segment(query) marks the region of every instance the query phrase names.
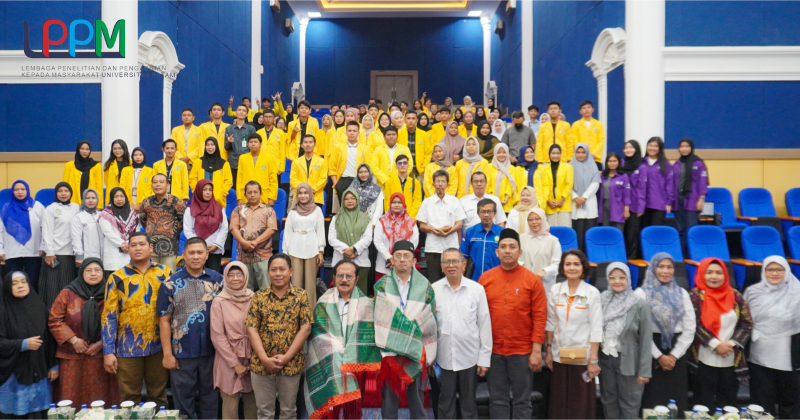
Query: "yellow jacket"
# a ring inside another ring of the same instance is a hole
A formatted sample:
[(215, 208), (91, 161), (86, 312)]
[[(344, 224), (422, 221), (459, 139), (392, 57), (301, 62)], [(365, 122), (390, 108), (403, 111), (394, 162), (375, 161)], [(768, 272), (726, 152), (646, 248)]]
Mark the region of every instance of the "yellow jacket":
[[(572, 199), (571, 192), (573, 188), (574, 178), (574, 171), (570, 164), (563, 162), (563, 157), (557, 172), (557, 190), (554, 197), (554, 193), (552, 171), (549, 164), (539, 165), (534, 175), (534, 187), (536, 191), (539, 207), (545, 210), (545, 214), (552, 214), (558, 212), (571, 212), (572, 208)], [(562, 206), (552, 210), (547, 204), (547, 200), (557, 201), (564, 197), (564, 202)]]
[(132, 166), (128, 166), (123, 168), (120, 179), (120, 187), (122, 187), (126, 194), (131, 205), (132, 206), (140, 204), (144, 199), (154, 194), (152, 188), (152, 178), (154, 174), (153, 169), (146, 166), (142, 168), (137, 181), (137, 200), (134, 204), (133, 197), (134, 168)]
[(201, 157), (205, 149), (205, 143), (208, 137), (215, 137), (217, 140), (219, 150), (222, 158), (227, 161), (228, 159), (228, 152), (225, 148), (224, 145), (226, 141), (225, 136), (225, 128), (230, 125), (224, 122), (221, 122), (218, 133), (216, 127), (212, 120), (200, 125), (202, 142), (201, 143), (201, 149), (202, 153), (197, 157)]
[[(433, 174), (437, 171), (442, 168), (439, 164), (432, 162), (426, 166), (423, 177), (423, 185), (426, 198), (435, 195), (435, 189), (433, 185)], [(454, 166), (451, 166), (446, 169), (450, 175), (449, 184), (445, 192), (446, 194), (455, 196), (457, 191), (457, 187), (460, 181), (459, 180), (458, 172)]]
[[(248, 109), (248, 114), (246, 118), (246, 121), (252, 122), (252, 119), (255, 114), (261, 110)], [(232, 108), (230, 105), (228, 108), (228, 116), (234, 117), (235, 118), (236, 117), (236, 113)]]
[[(188, 167), (186, 163), (177, 159), (177, 153), (174, 162), (173, 160), (172, 177), (172, 181), (168, 193), (177, 197), (185, 201), (188, 201), (189, 197)], [(161, 159), (153, 164), (153, 170), (154, 174), (162, 174), (167, 175), (166, 170), (166, 164), (165, 159)]]
[[(429, 132), (430, 139), (430, 143), (428, 148), (432, 153), (433, 146), (444, 138), (446, 133), (445, 131), (446, 127), (441, 123), (437, 123), (432, 125), (431, 129)], [(454, 150), (450, 152), (456, 153)]]
[(188, 138), (186, 136), (185, 126), (181, 125), (173, 128), (171, 133), (170, 138), (176, 141), (177, 145), (177, 151), (175, 157), (179, 159), (184, 157), (188, 157), (192, 160), (199, 158), (203, 152), (206, 137), (202, 137), (202, 131), (199, 126), (191, 125)]
[(321, 156), (325, 157), (327, 160), (339, 144), (339, 140), (337, 131), (333, 128), (329, 129), (326, 133), (322, 128), (319, 131), (320, 137), (324, 134), (325, 138), (323, 151), (325, 152)]
[[(518, 204), (520, 201), (520, 193), (523, 188), (527, 185), (527, 171), (525, 168), (517, 166), (517, 167), (512, 166), (512, 174), (515, 178), (517, 189), (511, 206)], [(508, 211), (510, 211), (510, 207)]]
[[(428, 146), (430, 142), (430, 133), (418, 128), (414, 131), (416, 132), (415, 141), (415, 157), (417, 172), (421, 174), (424, 173), (425, 167), (431, 160), (430, 154), (432, 151), (432, 145), (429, 150)], [(408, 146), (408, 127), (398, 130), (398, 144)]]
[[(227, 205), (227, 197), (233, 184), (233, 179), (231, 170), (229, 164), (225, 161), (223, 168), (213, 173), (211, 181), (213, 185), (215, 198), (224, 209)], [(200, 179), (205, 179), (205, 171), (202, 167), (202, 160), (199, 158), (193, 161), (192, 171), (189, 175), (189, 185), (196, 195), (195, 188)]]
[[(286, 158), (293, 161), (300, 156), (301, 134), (301, 132), (297, 134), (293, 141), (292, 138), (294, 127), (301, 123), (298, 116), (296, 119), (288, 123), (285, 141)], [(317, 144), (315, 148), (315, 153), (319, 155), (320, 149), (324, 147), (324, 142), (326, 138), (322, 135), (326, 134), (319, 128), (319, 124), (316, 118), (309, 116), (307, 121), (306, 130), (306, 134), (311, 134), (315, 136)], [(323, 142), (323, 146), (319, 145)]]
[(596, 162), (602, 162), (604, 148), (606, 137), (605, 130), (603, 124), (596, 119), (592, 118), (588, 127), (583, 119), (574, 122), (571, 128), (575, 139), (575, 145), (582, 142), (587, 144), (590, 149), (589, 153), (593, 154)]
[[(63, 176), (63, 181), (69, 183), (73, 192), (71, 200), (72, 203), (81, 204), (81, 193), (80, 188), (82, 172), (76, 169), (74, 161), (70, 161), (65, 164)], [(98, 208), (103, 208), (104, 201), (102, 196), (99, 196), (103, 191), (103, 178), (102, 163), (98, 162), (90, 171), (88, 188), (93, 189), (98, 192), (98, 204)], [(116, 172), (116, 164), (112, 165)]]
[[(462, 115), (467, 112), (467, 110), (465, 106), (461, 106), (459, 109), (462, 111)], [(476, 108), (475, 107), (472, 107), (468, 110), (470, 111), (474, 114), (476, 112)]]
[(286, 133), (274, 126), (268, 139), (264, 127), (256, 132), (262, 137), (262, 150), (266, 151), (269, 156), (273, 157), (276, 169), (280, 174), (286, 171), (286, 147), (285, 139)]
[(409, 159), (409, 169), (413, 167), (413, 157), (408, 147), (400, 144), (396, 144), (394, 155), (394, 159), (390, 159), (388, 145), (384, 144), (372, 151), (370, 166), (378, 184), (383, 187), (388, 179), (396, 175), (396, 168), (395, 159), (400, 155), (406, 155)]
[[(366, 143), (370, 151), (374, 151), (376, 149), (380, 146), (385, 144), (385, 139), (383, 134), (380, 129), (376, 129), (371, 133), (367, 137)], [(359, 142), (361, 142), (361, 137), (359, 137)], [(346, 136), (345, 139), (346, 142)], [(399, 139), (398, 142), (399, 145)]]
[[(120, 186), (121, 175), (118, 169), (116, 162), (109, 166), (108, 170), (104, 171), (104, 175), (105, 187), (106, 190), (105, 195), (105, 202), (109, 204), (109, 194), (112, 189)], [(128, 168), (132, 164), (129, 160)]]
[(384, 208), (389, 209), (391, 196), (395, 193), (401, 193), (404, 195), (408, 213), (413, 218), (415, 218), (421, 205), (422, 199), (422, 192), (423, 188), (419, 181), (413, 176), (408, 175), (404, 188), (402, 185), (398, 176), (395, 173), (386, 183), (384, 190)]
[[(499, 170), (490, 163), (485, 168), (485, 172), (487, 175), (487, 183), (486, 192), (497, 196), (501, 202), (506, 201), (506, 204), (503, 205), (503, 209), (506, 213), (509, 212), (518, 198), (516, 193), (513, 189), (508, 177), (503, 177), (500, 186), (500, 191), (497, 190), (496, 185), (496, 180), (498, 176)], [(513, 178), (515, 174), (515, 167), (511, 166), (509, 172)]]
[[(276, 115), (281, 117), (285, 120), (287, 114), (280, 99), (279, 99), (274, 102), (274, 106), (272, 110), (275, 114)], [(264, 109), (259, 109), (258, 113), (259, 112), (264, 112)]]
[(290, 186), (292, 191), (296, 191), (297, 187), (302, 183), (308, 183), (314, 191), (314, 198), (316, 203), (324, 204), (324, 189), (327, 183), (328, 169), (327, 161), (315, 154), (312, 158), (307, 170), (306, 157), (302, 156), (296, 159), (292, 163), (290, 177)]
[[(470, 133), (467, 133), (466, 128), (464, 125), (460, 125), (459, 128), (459, 133), (462, 137), (466, 138), (470, 136), (476, 136), (477, 128), (477, 124), (473, 124), (472, 128)], [(460, 151), (459, 154), (461, 154)]]
[(262, 188), (262, 202), (269, 205), (269, 200), (277, 200), (278, 190), (278, 186), (277, 171), (275, 165), (274, 160), (265, 150), (261, 149), (256, 161), (254, 165), (252, 153), (248, 152), (240, 157), (236, 184), (237, 198), (245, 202), (245, 186), (249, 181), (254, 180), (258, 182)]
[[(337, 182), (346, 169), (347, 161), (347, 152), (348, 144), (345, 142), (337, 147), (333, 154), (328, 161), (328, 172), (329, 176), (337, 176)], [(369, 151), (368, 147), (365, 143), (359, 142), (357, 148), (356, 168), (363, 163), (369, 163)]]
[[(556, 128), (557, 132), (555, 138), (555, 143), (561, 147), (561, 162), (568, 162), (572, 157), (574, 153), (574, 149), (576, 142), (575, 137), (569, 123), (562, 121), (558, 121)], [(548, 122), (540, 125), (536, 146), (536, 160), (542, 163), (546, 163), (550, 162), (549, 153), (549, 149), (554, 143), (554, 136), (552, 123)]]
[[(471, 172), (467, 173), (470, 164), (462, 159), (455, 163), (455, 167), (458, 173), (459, 181), (457, 188), (457, 193), (456, 195), (459, 199), (472, 193), (473, 189), (471, 185), (471, 175), (477, 172), (486, 172), (486, 166), (492, 166), (486, 159), (483, 159), (474, 165)], [(470, 183), (467, 191), (465, 191), (465, 187), (468, 182)], [(488, 174), (487, 179), (488, 181)]]
[[(346, 128), (346, 124), (336, 130), (336, 135), (338, 138), (338, 143), (341, 144), (347, 142)], [(359, 122), (359, 127), (360, 127), (359, 131), (358, 140), (359, 143), (368, 143), (368, 139), (366, 133)], [(380, 130), (376, 128), (373, 133)]]

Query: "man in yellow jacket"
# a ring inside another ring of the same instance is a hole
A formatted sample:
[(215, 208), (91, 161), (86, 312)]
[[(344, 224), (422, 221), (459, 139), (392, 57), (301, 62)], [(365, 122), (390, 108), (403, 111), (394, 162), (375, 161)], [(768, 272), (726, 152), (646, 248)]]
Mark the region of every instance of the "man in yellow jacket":
[[(251, 122), (254, 115), (259, 111), (255, 109), (251, 109), (251, 102), (250, 98), (246, 96), (242, 98), (241, 104), (243, 104), (247, 107), (248, 111), (246, 118), (247, 122)], [(234, 97), (232, 94), (229, 100), (228, 115), (229, 116), (236, 118), (236, 111), (232, 108)]]
[(345, 189), (350, 185), (355, 177), (358, 166), (364, 163), (369, 163), (369, 148), (365, 143), (359, 142), (358, 136), (359, 130), (359, 123), (355, 121), (349, 121), (346, 126), (347, 141), (338, 145), (328, 161), (329, 165), (329, 175), (341, 203)]
[(592, 101), (588, 100), (584, 100), (580, 105), (580, 111), (582, 118), (572, 124), (572, 130), (575, 137), (575, 144), (581, 143), (585, 143), (589, 146), (592, 156), (600, 169), (605, 147), (606, 136), (605, 129), (602, 123), (592, 117), (594, 110)]
[(398, 130), (398, 144), (403, 145), (408, 147), (411, 153), (412, 160), (412, 164), (409, 168), (409, 173), (413, 172), (414, 167), (413, 163), (416, 162), (416, 167), (419, 174), (423, 173), (426, 165), (431, 161), (430, 155), (426, 154), (428, 151), (427, 147), (429, 142), (429, 133), (417, 127), (418, 117), (415, 112), (408, 112), (405, 116), (406, 125), (402, 129)]
[(165, 154), (165, 158), (154, 163), (153, 168), (154, 174), (163, 174), (167, 177), (168, 185), (167, 193), (175, 196), (187, 202), (189, 198), (188, 164), (177, 158), (177, 145), (175, 140), (170, 138), (166, 140), (162, 143), (162, 150)]
[(387, 181), (384, 187), (384, 204), (385, 208), (389, 208), (391, 196), (395, 193), (402, 193), (405, 198), (408, 213), (412, 218), (416, 218), (417, 213), (421, 205), (423, 187), (420, 181), (413, 176), (409, 176), (411, 167), (410, 162), (410, 157), (400, 154), (395, 159), (396, 171)]
[(433, 146), (444, 138), (446, 133), (446, 127), (450, 120), (451, 113), (449, 108), (443, 108), (439, 110), (440, 121), (432, 125), (430, 132), (430, 140), (429, 149), (432, 151)]
[(201, 133), (201, 129), (193, 124), (195, 117), (192, 108), (184, 108), (181, 113), (181, 117), (183, 124), (173, 128), (170, 137), (171, 139), (175, 140), (177, 147), (177, 151), (175, 155), (178, 159), (189, 165), (196, 159), (202, 156), (202, 150), (206, 137), (202, 137)]
[(550, 147), (554, 144), (561, 145), (562, 152), (561, 162), (569, 162), (574, 154), (574, 149), (576, 140), (570, 124), (559, 119), (561, 112), (561, 106), (559, 102), (555, 101), (551, 101), (548, 105), (548, 113), (551, 119), (549, 123), (543, 123), (540, 127), (539, 132), (536, 138), (536, 160), (542, 163), (550, 163), (549, 152)]
[[(287, 130), (286, 158), (293, 161), (304, 154), (299, 145), (307, 133), (316, 136), (318, 145), (323, 141), (325, 133), (320, 129), (319, 124), (316, 118), (310, 117), (311, 106), (309, 102), (304, 100), (299, 103), (297, 108), (298, 112), (298, 117), (289, 123)], [(320, 154), (320, 150), (315, 150)]]
[(264, 127), (256, 132), (258, 133), (264, 141), (262, 147), (275, 161), (275, 165), (279, 175), (285, 173), (286, 163), (286, 154), (284, 138), (286, 133), (274, 126), (275, 116), (273, 110), (267, 109), (263, 114), (262, 118), (264, 123)]
[[(220, 147), (219, 151), (222, 158), (227, 161), (228, 157), (228, 151), (223, 147), (226, 141), (225, 136), (225, 130), (230, 124), (223, 122), (222, 117), (224, 112), (222, 104), (216, 101), (211, 107), (209, 111), (209, 121), (200, 125), (200, 131), (202, 140), (201, 144), (205, 145), (205, 141), (209, 137), (213, 137), (217, 139), (218, 144)], [(202, 156), (201, 152), (198, 158)]]
[(398, 143), (398, 129), (394, 126), (389, 126), (384, 134), (385, 142), (383, 145), (377, 147), (372, 153), (370, 166), (379, 186), (383, 187), (388, 179), (394, 175), (395, 163), (396, 156), (404, 155), (409, 157), (411, 166), (413, 167), (413, 157), (411, 152), (408, 147)]
[(308, 183), (314, 191), (315, 204), (324, 205), (324, 189), (327, 182), (328, 166), (324, 159), (314, 152), (316, 145), (316, 137), (309, 133), (303, 138), (302, 147), (305, 155), (295, 159), (292, 163), (290, 177), (290, 197), (289, 201), (292, 202), (298, 186), (302, 183)]
[(250, 152), (240, 156), (237, 175), (236, 188), (238, 203), (240, 205), (244, 202), (243, 197), (245, 197), (245, 185), (250, 181), (255, 180), (261, 185), (262, 191), (262, 196), (261, 201), (272, 207), (277, 199), (278, 189), (278, 183), (277, 172), (275, 166), (274, 159), (266, 153), (262, 151), (262, 141), (261, 136), (255, 133), (250, 133), (247, 138), (247, 144)]

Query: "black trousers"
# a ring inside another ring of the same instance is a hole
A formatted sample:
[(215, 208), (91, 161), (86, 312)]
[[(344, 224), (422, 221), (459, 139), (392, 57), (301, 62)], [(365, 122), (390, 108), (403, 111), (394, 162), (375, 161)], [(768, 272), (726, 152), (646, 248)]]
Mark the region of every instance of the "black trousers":
[[(455, 371), (441, 369), (441, 374), (438, 380), (440, 385), (440, 392), (438, 402), (438, 419), (478, 419), (476, 400), (477, 376), (477, 365), (463, 370)], [(457, 404), (461, 411), (460, 416), (457, 418)]]
[(639, 244), (640, 242), (641, 217), (632, 212), (631, 213), (624, 226), (625, 243), (627, 251), (628, 259), (641, 259), (641, 253)]
[(427, 268), (427, 274), (426, 276), (431, 284), (439, 280), (444, 277), (444, 275), (441, 266), (441, 253), (434, 253), (426, 252), (425, 256)]
[(222, 272), (221, 262), (222, 260), (222, 254), (209, 254), (206, 262), (205, 267), (217, 272), (221, 274)]
[[(232, 178), (233, 183), (231, 188), (235, 190), (237, 187), (237, 180), (238, 168), (236, 169), (231, 168)], [(248, 201), (243, 197), (238, 197), (236, 198), (244, 202)]]
[(586, 232), (591, 228), (597, 226), (597, 218), (591, 219), (573, 219), (572, 222), (573, 228), (576, 232), (578, 244), (578, 248), (583, 252), (586, 253), (585, 236)]
[(644, 213), (642, 217), (641, 225), (642, 229), (649, 226), (658, 226), (666, 224), (665, 211), (648, 208), (646, 208)]
[[(667, 405), (670, 398), (675, 400), (680, 414), (689, 409), (688, 394), (688, 354), (684, 354), (681, 358), (677, 360), (674, 368), (670, 371), (664, 371), (660, 366), (657, 360), (653, 360), (652, 376), (648, 384), (646, 384), (642, 400), (642, 407), (649, 408), (658, 405)], [(661, 334), (653, 333), (653, 341), (663, 354), (668, 354), (671, 349), (675, 344), (681, 333), (673, 335), (672, 344), (669, 349), (663, 348), (661, 340)]]
[[(781, 371), (752, 363), (748, 363), (750, 374), (750, 390), (752, 403), (762, 406), (765, 410), (783, 419), (795, 419), (800, 418), (800, 371)], [(779, 407), (777, 411), (775, 409), (776, 403)]]
[(339, 205), (343, 207), (343, 195), (345, 191), (350, 185), (353, 181), (354, 177), (341, 177), (336, 183), (335, 187), (339, 201)]
[(709, 407), (718, 407), (731, 406), (738, 407), (737, 401), (737, 397), (739, 386), (734, 367), (719, 368), (706, 365), (698, 361), (697, 380), (694, 384), (695, 403)]

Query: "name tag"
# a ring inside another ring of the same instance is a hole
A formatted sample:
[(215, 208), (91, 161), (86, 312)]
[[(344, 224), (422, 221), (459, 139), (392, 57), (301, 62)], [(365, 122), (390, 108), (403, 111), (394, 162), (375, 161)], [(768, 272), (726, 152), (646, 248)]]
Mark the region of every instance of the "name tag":
[(444, 322), (442, 328), (442, 334), (445, 335), (450, 335), (451, 329), (451, 322)]
[(243, 149), (245, 147), (247, 147), (247, 141), (245, 140), (242, 141), (242, 145)]

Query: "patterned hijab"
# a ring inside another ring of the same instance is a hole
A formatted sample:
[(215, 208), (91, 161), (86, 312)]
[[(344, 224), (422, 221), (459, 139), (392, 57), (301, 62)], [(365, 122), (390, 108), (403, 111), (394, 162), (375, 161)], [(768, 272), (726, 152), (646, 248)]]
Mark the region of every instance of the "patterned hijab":
[[(131, 209), (127, 196), (121, 187), (114, 187), (109, 194), (109, 205), (104, 208), (99, 217), (105, 220), (117, 229), (123, 241), (128, 241), (131, 234), (135, 232), (139, 221), (137, 213)], [(113, 203), (116, 193), (121, 191), (125, 199), (123, 206), (117, 206)]]
[(652, 318), (662, 337), (662, 348), (667, 349), (672, 347), (672, 339), (675, 333), (675, 328), (684, 314), (685, 310), (683, 303), (682, 289), (678, 286), (674, 277), (667, 283), (662, 283), (657, 277), (656, 272), (658, 264), (663, 260), (668, 259), (674, 263), (674, 259), (668, 254), (663, 251), (654, 255), (647, 270), (646, 277), (644, 281), (643, 289), (651, 306)]
[(626, 289), (621, 292), (615, 292), (610, 288), (601, 293), (601, 297), (603, 312), (603, 352), (610, 355), (617, 352), (615, 348), (619, 336), (624, 330), (627, 314), (636, 304), (638, 300), (631, 286), (631, 277), (629, 268), (626, 264), (619, 262), (612, 262), (607, 266), (606, 273), (606, 278), (615, 270), (622, 270), (627, 279)]
[[(357, 167), (356, 176), (348, 188), (357, 191), (359, 198), (359, 207), (361, 211), (366, 214), (367, 211), (378, 198), (382, 191), (381, 187), (376, 183), (369, 164), (363, 163)], [(369, 178), (363, 182), (358, 175), (358, 173), (363, 166), (369, 171)]]
[(403, 205), (403, 209), (401, 213), (393, 213), (390, 207), (387, 211), (379, 220), (383, 228), (384, 233), (389, 240), (390, 244), (390, 254), (395, 243), (402, 240), (407, 240), (412, 236), (416, 221), (408, 213), (404, 195), (400, 192), (392, 194), (389, 203), (391, 203), (395, 198), (399, 198)]

